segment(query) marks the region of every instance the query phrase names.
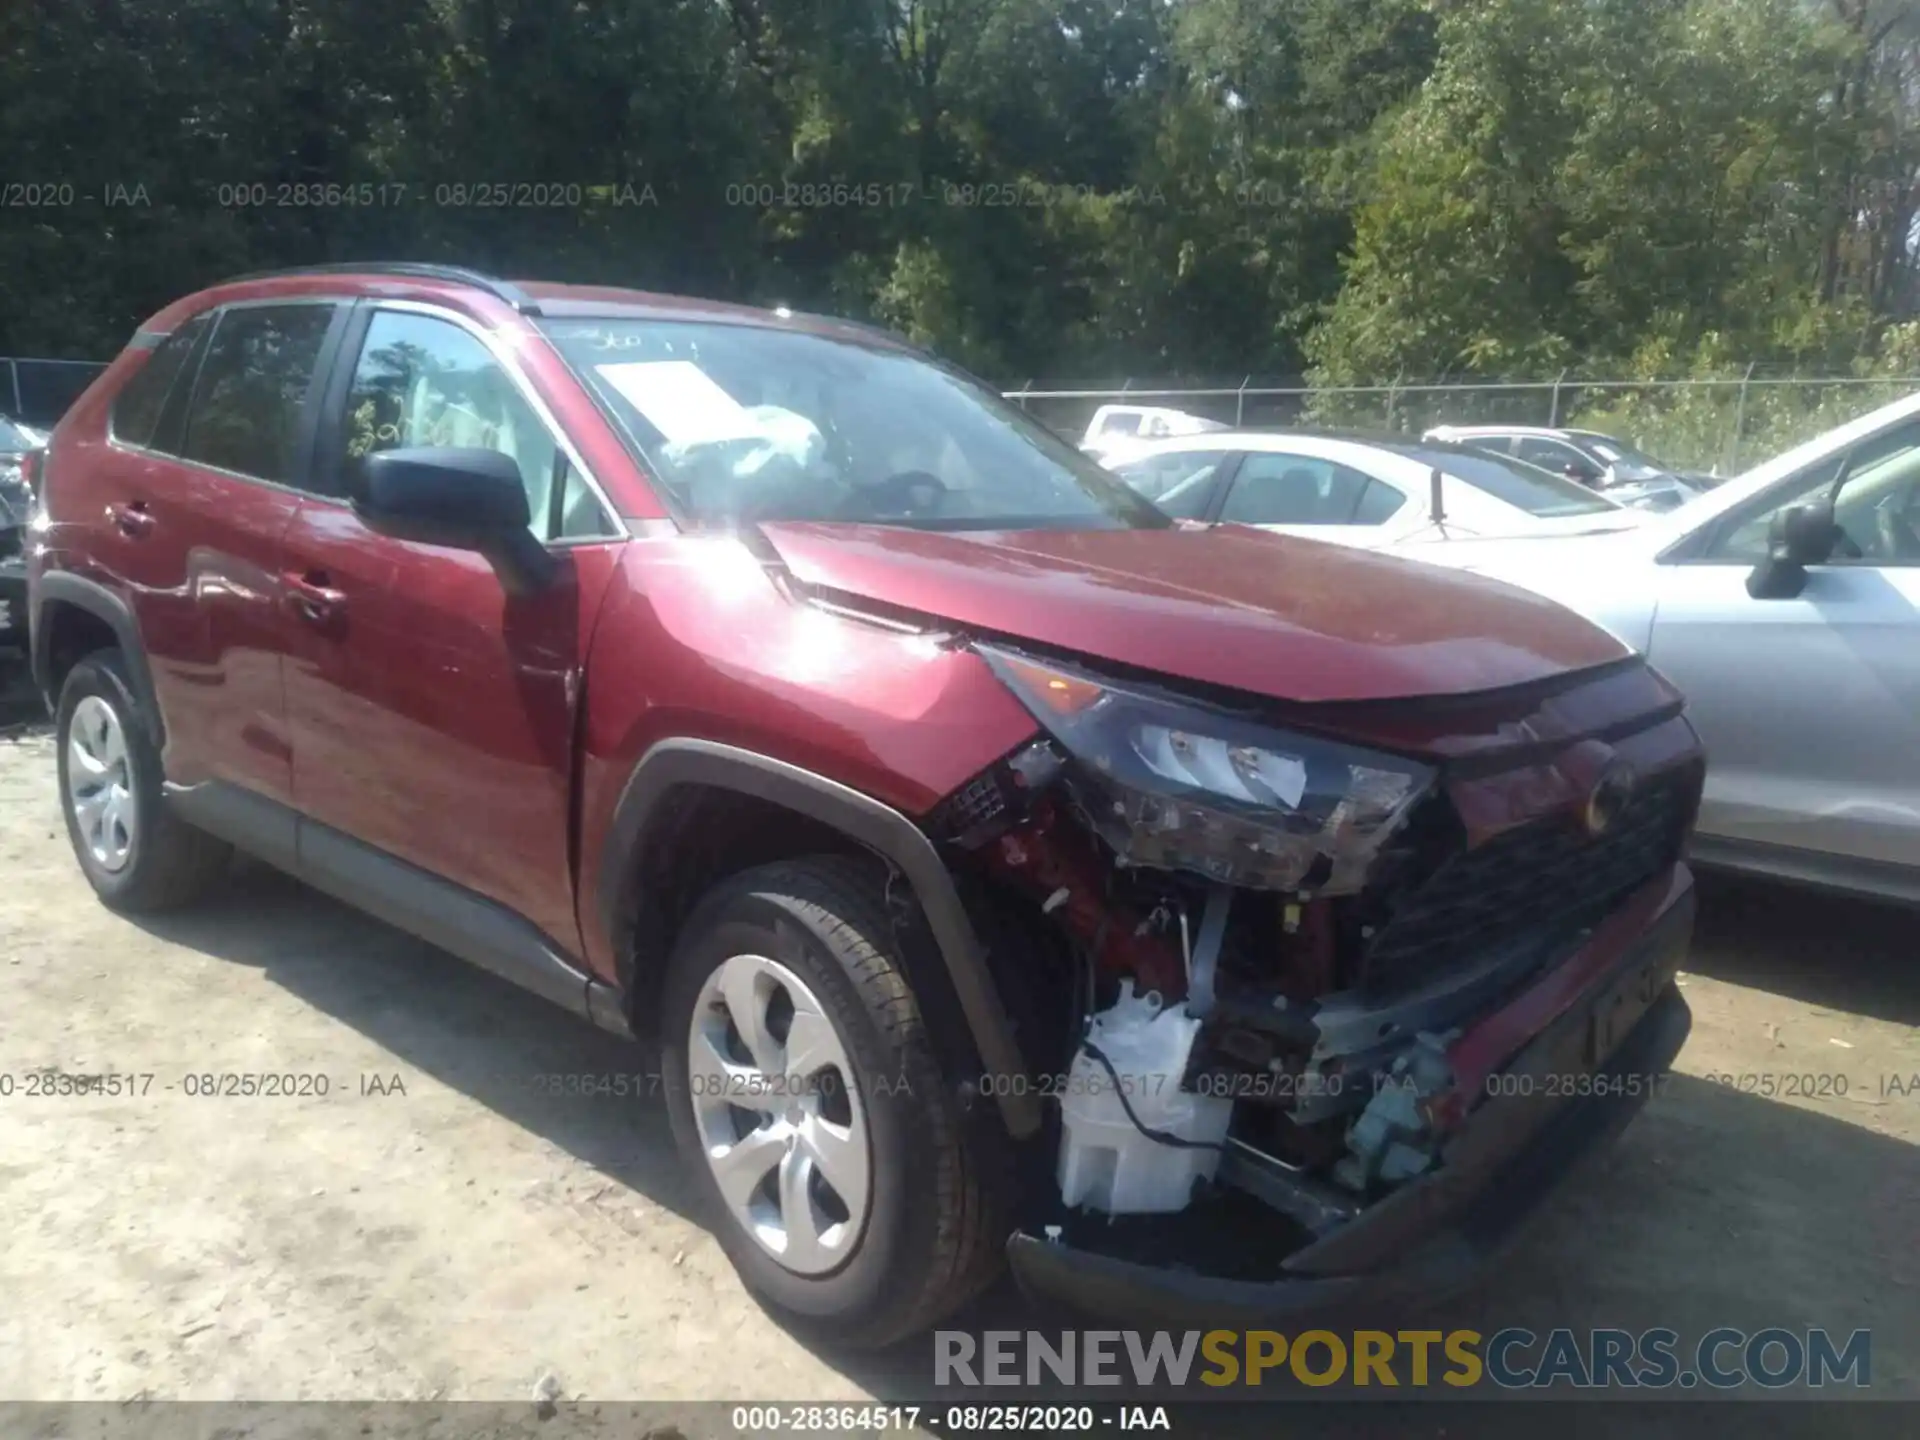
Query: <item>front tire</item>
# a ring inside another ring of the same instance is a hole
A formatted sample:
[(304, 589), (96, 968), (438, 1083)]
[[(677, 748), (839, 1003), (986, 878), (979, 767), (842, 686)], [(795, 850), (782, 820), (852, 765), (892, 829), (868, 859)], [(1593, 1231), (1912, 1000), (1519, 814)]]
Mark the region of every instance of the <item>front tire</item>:
[(199, 897), (224, 874), (232, 851), (226, 844), (184, 822), (163, 804), (161, 762), (118, 650), (102, 650), (86, 656), (65, 676), (56, 711), (56, 754), (62, 811), (77, 861), (99, 898), (111, 908), (128, 912), (155, 911), (179, 906)]
[(727, 880), (702, 900), (675, 945), (663, 999), (663, 1055), (673, 1130), (720, 1242), (748, 1287), (789, 1325), (820, 1331), (841, 1346), (886, 1346), (928, 1327), (983, 1289), (996, 1273), (1005, 1232), (1006, 1198), (964, 1141), (956, 1098), (933, 1056), (922, 1015), (899, 962), (885, 904), (885, 872), (872, 862), (828, 856), (762, 866)]

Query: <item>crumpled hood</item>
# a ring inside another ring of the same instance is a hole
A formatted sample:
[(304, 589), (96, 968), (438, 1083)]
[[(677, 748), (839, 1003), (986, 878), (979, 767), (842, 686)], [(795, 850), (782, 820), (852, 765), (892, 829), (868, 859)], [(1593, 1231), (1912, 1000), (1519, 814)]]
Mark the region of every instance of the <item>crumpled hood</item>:
[(761, 529), (800, 583), (937, 618), (948, 625), (995, 633), (1166, 675), (1297, 702), (1351, 701), (1475, 692), (1535, 682), (1621, 659), (1631, 652), (1606, 632), (1545, 599), (1486, 578), (1390, 556), (1234, 526), (1188, 529), (935, 532), (875, 526), (782, 522)]

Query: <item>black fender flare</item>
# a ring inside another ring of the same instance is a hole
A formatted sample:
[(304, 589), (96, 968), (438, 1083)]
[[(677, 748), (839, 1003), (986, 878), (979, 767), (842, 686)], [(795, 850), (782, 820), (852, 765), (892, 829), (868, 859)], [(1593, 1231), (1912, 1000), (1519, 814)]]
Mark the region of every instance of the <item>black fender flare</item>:
[(32, 675), (50, 711), (56, 709), (59, 698), (53, 688), (51, 627), (45, 623), (46, 606), (57, 603), (74, 606), (105, 623), (115, 635), (126, 662), (129, 678), (140, 700), (156, 751), (164, 752), (165, 730), (137, 620), (123, 598), (96, 582), (65, 571), (44, 572), (30, 583), (29, 620)]
[[(966, 911), (953, 878), (930, 840), (907, 816), (860, 791), (797, 766), (745, 749), (699, 739), (673, 738), (653, 744), (636, 764), (618, 801), (601, 860), (597, 918), (619, 954), (629, 938), (622, 934), (621, 899), (627, 876), (661, 800), (676, 787), (690, 785), (731, 790), (785, 807), (828, 825), (888, 862), (906, 879), (924, 915), (980, 1061), (989, 1075), (1013, 1077), (1026, 1075), (1013, 1024), (987, 963), (985, 950)], [(1003, 1124), (1017, 1140), (1038, 1134), (1042, 1118), (1038, 1097), (1024, 1086), (1010, 1083), (993, 1087)]]

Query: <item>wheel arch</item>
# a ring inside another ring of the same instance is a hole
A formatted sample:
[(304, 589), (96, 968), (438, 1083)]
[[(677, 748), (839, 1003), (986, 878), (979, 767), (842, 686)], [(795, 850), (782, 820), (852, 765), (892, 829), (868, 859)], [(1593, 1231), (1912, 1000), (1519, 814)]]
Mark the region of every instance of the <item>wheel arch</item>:
[[(989, 1075), (1025, 1075), (1025, 1066), (1014, 1025), (953, 878), (929, 838), (903, 813), (835, 780), (756, 752), (701, 739), (667, 739), (654, 744), (637, 763), (619, 797), (600, 863), (597, 918), (621, 967), (620, 982), (636, 1012), (657, 985), (673, 927), (647, 923), (658, 914), (649, 903), (649, 878), (672, 853), (690, 801), (713, 796), (744, 801), (763, 822), (786, 826), (787, 854), (825, 848), (864, 851), (880, 858), (910, 889), (940, 963), (909, 974), (931, 1007), (951, 997), (978, 1065)], [(1025, 1139), (1040, 1130), (1041, 1106), (1025, 1086), (995, 1086), (995, 1099), (1004, 1125), (1016, 1139)], [(945, 1028), (928, 1014), (929, 1031), (937, 1038)], [(769, 833), (758, 823), (752, 831), (764, 843)], [(682, 918), (696, 896), (688, 895), (679, 913)], [(958, 1060), (949, 1043), (946, 1058)]]
[(144, 721), (156, 751), (164, 752), (165, 731), (138, 625), (130, 607), (109, 589), (85, 578), (61, 570), (40, 575), (32, 586), (29, 623), (32, 673), (50, 711), (58, 705), (59, 690), (67, 672), (86, 654), (112, 644), (124, 654), (128, 678), (140, 702)]

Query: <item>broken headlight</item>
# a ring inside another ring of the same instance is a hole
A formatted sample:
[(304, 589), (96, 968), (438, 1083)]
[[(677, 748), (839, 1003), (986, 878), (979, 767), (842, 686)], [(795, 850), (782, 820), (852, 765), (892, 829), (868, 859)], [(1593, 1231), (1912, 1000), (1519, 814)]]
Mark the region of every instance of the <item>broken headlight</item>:
[(1434, 771), (1415, 762), (1261, 724), (1242, 715), (1143, 687), (1125, 685), (1000, 647), (980, 645), (978, 653), (1078, 763), (1068, 779), (1091, 823), (1124, 863), (1189, 871), (1230, 885), (1321, 894), (1358, 892), (1377, 853), (1433, 785)]

